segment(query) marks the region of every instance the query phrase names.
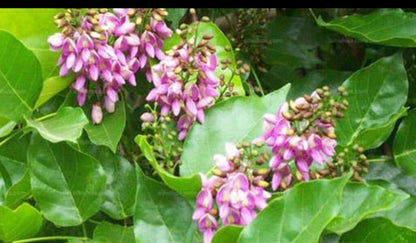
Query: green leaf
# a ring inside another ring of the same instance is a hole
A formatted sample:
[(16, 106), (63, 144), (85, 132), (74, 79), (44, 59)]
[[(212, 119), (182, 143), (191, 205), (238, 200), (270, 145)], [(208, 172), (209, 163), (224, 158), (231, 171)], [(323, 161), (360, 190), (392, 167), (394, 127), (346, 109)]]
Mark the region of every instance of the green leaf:
[(135, 242), (134, 233), (133, 229), (130, 227), (125, 227), (118, 225), (111, 224), (106, 222), (103, 222), (96, 227), (93, 234), (94, 241), (98, 242), (113, 243), (117, 243), (121, 242), (126, 243), (133, 243)]
[(336, 218), (332, 220), (327, 229), (338, 234), (341, 234), (354, 228), (359, 222), (375, 213), (391, 209), (399, 203), (409, 197), (407, 194), (401, 194), (376, 186), (368, 185), (360, 183), (348, 183), (345, 187), (343, 191), (341, 208), (340, 212)]
[(242, 231), (239, 242), (318, 242), (320, 235), (328, 223), (338, 214), (341, 204), (341, 193), (351, 174), (339, 178), (330, 180), (323, 179), (299, 184), (284, 193), (282, 197), (276, 199), (270, 202), (268, 206), (247, 226)]
[(30, 164), (31, 180), (32, 193), (43, 213), (44, 217), (59, 226), (72, 226), (80, 224), (91, 216), (98, 212), (104, 200), (104, 195), (106, 184), (106, 175), (101, 165), (95, 158), (74, 149), (65, 143), (61, 142), (56, 144), (50, 143), (33, 133), (31, 144), (28, 153), (28, 160)]
[(2, 117), (0, 117), (0, 138), (4, 137), (10, 134), (13, 130), (16, 125), (16, 122), (10, 120)]
[[(338, 144), (344, 147), (357, 143), (361, 145), (366, 145), (365, 149), (373, 147), (381, 141), (374, 133), (371, 139), (368, 135), (365, 142), (361, 144), (359, 136), (368, 130), (376, 129), (380, 129), (391, 123), (392, 120), (397, 119), (397, 113), (401, 113), (406, 100), (408, 89), (408, 84), (406, 71), (403, 65), (401, 54), (397, 54), (392, 56), (383, 58), (351, 75), (343, 84), (348, 92), (348, 96), (346, 98), (349, 103), (349, 107), (345, 112), (345, 118), (338, 120), (336, 128), (336, 132)], [(379, 137), (386, 137), (385, 132), (381, 132)]]
[(42, 69), (44, 84), (40, 96), (35, 105), (36, 109), (52, 97), (69, 86), (74, 79), (73, 75), (68, 75), (64, 77), (59, 76), (58, 58), (60, 54), (59, 52), (52, 52), (49, 48), (47, 40), (49, 36), (59, 31), (54, 22), (54, 17), (57, 13), (65, 11), (63, 9), (0, 9), (0, 29), (4, 29), (9, 31), (18, 38), (35, 54), (39, 61)]
[(7, 189), (19, 181), (24, 175), (27, 169), (27, 160), (26, 156), (27, 150), (29, 146), (30, 140), (30, 136), (26, 135), (27, 136), (20, 137), (16, 136), (0, 147), (0, 177), (2, 177)]
[(406, 12), (400, 9), (380, 9), (365, 15), (356, 14), (336, 19), (329, 22), (326, 22), (319, 16), (316, 23), (321, 26), (340, 33), (344, 35), (360, 39), (361, 40), (378, 44), (402, 47), (416, 47), (416, 31), (414, 27), (416, 24), (416, 13)]
[(0, 116), (16, 122), (21, 121), (23, 117), (28, 117), (32, 114), (33, 108), (42, 88), (42, 77), (40, 65), (34, 54), (29, 50), (19, 41), (15, 37), (9, 33), (4, 31), (0, 31), (0, 100), (7, 101), (7, 102), (0, 102)]
[[(393, 188), (399, 191), (403, 191), (416, 197), (416, 187), (414, 186), (416, 183), (416, 176), (402, 174), (400, 170), (395, 166), (393, 162), (377, 162), (375, 163), (370, 163), (369, 173), (364, 176), (364, 177), (368, 183), (378, 182), (382, 180), (388, 183), (393, 184), (394, 182)], [(380, 160), (384, 160), (383, 158)], [(378, 159), (371, 159), (374, 160)]]
[[(226, 46), (232, 47), (230, 42), (223, 32), (219, 29), (217, 25), (211, 22), (199, 22), (196, 33), (196, 39), (197, 43), (203, 38), (203, 35), (209, 34), (214, 37), (209, 41), (216, 49), (216, 53), (218, 64), (219, 64), (221, 60), (229, 59), (231, 62), (228, 66), (229, 68), (225, 70), (221, 70), (221, 65), (218, 65), (215, 72), (218, 78), (222, 73), (224, 76), (226, 85), (230, 80), (234, 85), (232, 90), (236, 92), (240, 95), (244, 95), (245, 93), (242, 81), (239, 75), (233, 75), (233, 71), (237, 69), (236, 66), (235, 56), (233, 50), (227, 51), (225, 49)], [(175, 45), (181, 43), (181, 39), (175, 32), (171, 38), (165, 41), (164, 49), (166, 50), (171, 48)], [(189, 40), (195, 37), (195, 35), (190, 35), (186, 38)]]
[(30, 174), (28, 170), (20, 180), (10, 187), (5, 196), (5, 205), (6, 205), (11, 208), (15, 208), (21, 204), (23, 200), (27, 199), (31, 194), (30, 178)]
[(107, 175), (107, 188), (105, 192), (105, 201), (101, 208), (101, 210), (110, 216), (115, 219), (121, 220), (133, 215), (136, 201), (137, 182), (135, 169), (131, 163), (121, 156), (112, 154), (112, 152), (107, 149), (99, 149), (100, 154), (95, 156), (101, 163)]
[(36, 102), (35, 107), (36, 109), (45, 103), (54, 96), (63, 90), (64, 90), (74, 81), (74, 77), (73, 75), (69, 75), (64, 77), (54, 76), (48, 78), (44, 81), (42, 90), (40, 94), (39, 98)]
[(394, 223), (395, 225), (408, 228), (416, 232), (416, 221), (414, 220), (416, 217), (416, 197), (412, 196), (407, 199), (408, 200), (403, 201), (396, 206), (392, 209), (391, 210), (379, 213), (377, 216), (382, 217), (384, 217), (388, 219)]
[(92, 143), (99, 145), (103, 145), (108, 147), (115, 153), (117, 149), (117, 146), (120, 140), (125, 127), (126, 121), (126, 117), (125, 106), (124, 101), (119, 101), (116, 105), (115, 113), (109, 114), (105, 114), (103, 119), (101, 123), (97, 125), (91, 123), (84, 127)]
[(58, 31), (58, 30), (54, 22), (54, 17), (57, 13), (65, 11), (62, 9), (0, 9), (0, 29), (4, 29), (9, 31), (23, 42), (27, 47), (33, 51), (41, 63), (43, 76), (44, 79), (57, 75), (58, 71), (57, 65), (59, 53), (50, 51), (49, 46), (47, 41), (48, 37)]
[(371, 218), (373, 219), (368, 219), (358, 224), (352, 231), (348, 232), (342, 236), (339, 242), (342, 243), (351, 243), (362, 242), (369, 243), (392, 242), (413, 242), (416, 238), (416, 233), (408, 229), (397, 226), (387, 219), (381, 218)]
[(212, 243), (220, 243), (224, 242), (231, 243), (237, 243), (240, 234), (243, 229), (243, 227), (235, 225), (227, 225), (222, 227), (215, 233), (215, 234), (212, 239)]
[(25, 203), (14, 210), (12, 210), (5, 206), (0, 206), (0, 240), (4, 240), (6, 242), (25, 238), (33, 236), (38, 232), (42, 225), (42, 218), (41, 213), (29, 204)]
[(182, 176), (188, 176), (193, 175), (199, 172), (206, 173), (210, 171), (213, 166), (212, 160), (214, 155), (218, 153), (224, 153), (224, 143), (229, 142), (249, 141), (261, 135), (263, 120), (263, 116), (267, 113), (273, 113), (277, 112), (278, 106), (285, 101), (291, 85), (286, 85), (280, 89), (261, 98), (252, 96), (250, 97), (233, 97), (225, 101), (218, 103), (207, 111), (204, 124), (194, 124), (191, 129), (184, 143), (184, 150), (181, 159), (182, 163), (180, 167), (180, 172)]
[(167, 186), (174, 190), (184, 197), (188, 199), (194, 199), (200, 190), (201, 186), (201, 181), (199, 176), (195, 175), (187, 177), (178, 177), (171, 174), (165, 171), (158, 163), (153, 152), (153, 148), (147, 141), (146, 136), (140, 134), (136, 136), (135, 141), (148, 161), (156, 171)]
[(397, 120), (401, 118), (407, 114), (407, 109), (401, 106), (401, 110), (397, 113), (394, 114), (385, 124), (378, 126), (369, 127), (363, 131), (357, 136), (356, 141), (359, 141), (360, 145), (364, 148), (367, 149), (371, 149), (379, 147), (383, 142), (387, 140), (394, 128)]
[(38, 121), (30, 119), (27, 119), (27, 125), (32, 128), (36, 129), (43, 138), (48, 140), (54, 143), (65, 141), (69, 141), (75, 143), (77, 142), (77, 140), (82, 134), (83, 127), (88, 124), (88, 120), (84, 114), (81, 108), (65, 107), (59, 110), (55, 116), (46, 120), (42, 121)]
[(168, 14), (166, 17), (167, 20), (172, 22), (171, 27), (172, 29), (176, 29), (178, 26), (179, 22), (183, 16), (184, 16), (187, 11), (187, 8), (169, 8), (168, 10), (167, 8)]
[(314, 67), (322, 62), (317, 56), (316, 49), (315, 47), (330, 42), (329, 36), (325, 29), (319, 28), (314, 22), (313, 18), (307, 17), (295, 17), (277, 16), (273, 21), (268, 23), (266, 26), (268, 33), (267, 38), (271, 43), (263, 48), (264, 62), (271, 65), (280, 65), (292, 68), (293, 69), (301, 67), (310, 68)]
[(394, 140), (393, 147), (393, 153), (396, 164), (398, 165), (405, 174), (416, 175), (416, 134), (414, 131), (416, 128), (416, 110), (411, 110), (408, 115), (402, 122), (399, 127)]
[(137, 201), (134, 219), (134, 230), (136, 242), (146, 243), (149, 242), (192, 242), (195, 232), (196, 226), (192, 221), (192, 216), (193, 210), (186, 200), (160, 183), (144, 175), (140, 168), (137, 168), (138, 186)]

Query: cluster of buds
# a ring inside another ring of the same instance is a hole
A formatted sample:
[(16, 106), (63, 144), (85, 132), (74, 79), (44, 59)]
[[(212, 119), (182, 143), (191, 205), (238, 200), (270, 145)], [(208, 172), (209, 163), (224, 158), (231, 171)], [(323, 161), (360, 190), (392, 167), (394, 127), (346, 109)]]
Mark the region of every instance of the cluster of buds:
[(231, 41), (235, 44), (236, 50), (240, 50), (248, 55), (251, 64), (255, 65), (261, 72), (266, 72), (266, 66), (263, 60), (264, 58), (263, 49), (270, 44), (266, 37), (267, 32), (266, 30), (266, 26), (268, 15), (270, 11), (269, 9), (259, 8), (250, 8), (248, 9), (239, 9), (236, 13), (236, 23), (233, 29), (234, 33), (229, 36)]
[[(163, 9), (114, 9), (112, 13), (105, 9), (88, 9), (85, 15), (81, 15), (79, 11), (68, 10), (55, 16), (55, 23), (62, 31), (49, 37), (48, 42), (52, 51), (63, 51), (58, 62), (60, 69), (60, 76), (64, 76), (71, 72), (77, 75), (72, 87), (77, 93), (78, 105), (83, 106), (87, 98), (90, 81), (97, 98), (92, 108), (92, 119), (95, 124), (100, 123), (102, 119), (102, 102), (103, 102), (108, 113), (114, 112), (115, 104), (119, 99), (118, 93), (123, 85), (127, 82), (131, 85), (136, 86), (135, 74), (138, 70), (147, 68), (147, 58), (154, 58), (163, 59), (164, 55), (161, 49), (163, 45), (163, 39), (170, 37), (172, 32), (164, 23), (163, 18), (168, 13)], [(138, 32), (139, 24), (144, 24), (144, 32)], [(145, 21), (144, 17), (150, 14), (150, 19)]]
[(203, 123), (205, 118), (205, 110), (215, 102), (215, 98), (219, 96), (217, 89), (219, 85), (219, 80), (215, 73), (217, 65), (216, 49), (213, 45), (209, 43), (213, 35), (203, 35), (203, 38), (198, 42), (193, 38), (187, 41), (187, 35), (190, 31), (187, 25), (182, 25), (178, 32), (182, 39), (181, 43), (175, 46), (170, 50), (166, 52), (166, 57), (157, 64), (152, 67), (152, 76), (147, 79), (152, 82), (154, 86), (146, 98), (149, 101), (155, 101), (161, 110), (160, 112), (162, 116), (171, 115), (177, 121), (178, 139), (183, 140), (186, 136), (191, 125), (196, 121)]
[(334, 157), (332, 162), (327, 163), (327, 167), (323, 169), (317, 169), (317, 173), (322, 177), (337, 177), (342, 175), (350, 171), (353, 171), (352, 179), (356, 181), (362, 182), (363, 178), (360, 176), (364, 173), (368, 173), (369, 165), (368, 159), (364, 153), (364, 149), (357, 144), (354, 144), (352, 148), (346, 148), (341, 152)]
[(158, 161), (159, 165), (167, 171), (172, 174), (177, 174), (178, 165), (180, 165), (180, 157), (183, 151), (183, 150), (177, 138), (177, 133), (173, 123), (169, 116), (162, 116), (153, 108), (146, 104), (145, 108), (150, 111), (144, 113), (141, 115), (142, 127), (143, 131), (148, 132), (148, 137), (154, 149), (154, 153)]
[(269, 162), (269, 166), (273, 173), (272, 182), (272, 189), (277, 190), (278, 188), (285, 189), (291, 184), (294, 178), (290, 168), (289, 163), (293, 160), (296, 167), (296, 179), (305, 181), (309, 180), (311, 175), (310, 168), (313, 163), (322, 165), (330, 161), (335, 154), (335, 146), (337, 145), (335, 133), (335, 119), (344, 117), (343, 112), (348, 107), (348, 102), (341, 98), (347, 94), (343, 86), (338, 89), (340, 96), (334, 97), (331, 95), (329, 87), (325, 86), (321, 89), (318, 89), (310, 95), (306, 95), (295, 100), (284, 103), (279, 108), (277, 114), (265, 114), (264, 119), (263, 134), (252, 142), (259, 145), (265, 144), (271, 148), (273, 155)]
[(197, 221), (199, 229), (204, 235), (204, 242), (210, 242), (214, 231), (218, 228), (219, 222), (223, 225), (233, 224), (238, 225), (247, 225), (256, 217), (257, 213), (267, 206), (267, 200), (272, 196), (269, 192), (265, 190), (269, 185), (265, 180), (269, 173), (269, 170), (264, 168), (255, 169), (256, 161), (264, 157), (248, 143), (240, 143), (236, 145), (232, 143), (226, 143), (225, 148), (226, 151), (225, 156), (217, 153), (214, 157), (214, 163), (216, 167), (212, 172), (213, 176), (208, 179), (205, 175), (201, 174), (202, 184), (202, 188), (196, 199), (196, 208), (193, 216), (193, 220)]

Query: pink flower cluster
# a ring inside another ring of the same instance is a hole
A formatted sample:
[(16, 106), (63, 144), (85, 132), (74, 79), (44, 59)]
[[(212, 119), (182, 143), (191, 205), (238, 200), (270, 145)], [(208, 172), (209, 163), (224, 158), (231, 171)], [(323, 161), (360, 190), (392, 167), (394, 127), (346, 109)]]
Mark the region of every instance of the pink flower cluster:
[(226, 143), (226, 156), (218, 154), (214, 156), (214, 160), (216, 167), (220, 170), (221, 176), (213, 176), (207, 180), (205, 175), (201, 174), (202, 182), (202, 188), (196, 199), (196, 209), (193, 215), (193, 220), (198, 221), (199, 230), (204, 233), (204, 242), (210, 242), (214, 231), (218, 228), (218, 224), (216, 216), (218, 214), (222, 224), (223, 225), (233, 224), (238, 225), (247, 225), (255, 218), (257, 214), (256, 210), (260, 211), (266, 207), (267, 203), (267, 199), (271, 197), (271, 194), (258, 185), (257, 182), (264, 180), (264, 176), (255, 176), (252, 174), (248, 176), (250, 170), (242, 163), (237, 166), (235, 162), (241, 159), (242, 155), (235, 145), (231, 143)]
[[(273, 172), (272, 183), (272, 189), (277, 190), (281, 185), (284, 189), (289, 186), (293, 179), (289, 166), (289, 161), (294, 160), (297, 170), (305, 181), (309, 180), (309, 168), (314, 161), (319, 165), (326, 163), (333, 157), (335, 153), (334, 147), (338, 144), (334, 138), (325, 134), (334, 134), (334, 126), (330, 123), (321, 122), (321, 119), (311, 120), (304, 119), (299, 121), (290, 120), (286, 118), (284, 114), (288, 114), (289, 106), (287, 102), (280, 106), (277, 114), (266, 114), (264, 117), (263, 134), (252, 142), (255, 144), (263, 143), (272, 148), (273, 155), (269, 162), (269, 166)], [(294, 103), (296, 106), (301, 107), (310, 104), (303, 98), (298, 98)], [(316, 93), (312, 93), (312, 97), (316, 99), (320, 99)], [(316, 107), (316, 104), (311, 105)]]
[[(135, 72), (146, 67), (148, 57), (162, 59), (164, 55), (161, 49), (163, 45), (163, 39), (170, 37), (172, 32), (162, 20), (150, 19), (150, 24), (141, 34), (137, 30), (137, 25), (134, 21), (134, 17), (139, 18), (143, 12), (152, 10), (120, 9), (114, 9), (114, 13), (104, 11), (100, 12), (92, 11), (88, 12), (86, 16), (72, 16), (77, 20), (60, 19), (56, 20), (63, 29), (62, 33), (56, 33), (48, 38), (48, 42), (52, 51), (63, 51), (58, 62), (60, 66), (60, 76), (66, 76), (70, 71), (76, 75), (76, 80), (71, 86), (77, 93), (77, 99), (80, 106), (84, 105), (87, 98), (88, 86), (88, 81), (92, 81), (95, 86), (95, 92), (98, 98), (92, 113), (93, 123), (100, 123), (102, 118), (101, 105), (101, 97), (104, 93), (104, 101), (105, 109), (110, 113), (114, 112), (115, 104), (119, 100), (118, 93), (123, 85), (127, 82), (132, 86), (136, 85)], [(69, 22), (77, 22), (70, 26)]]
[[(177, 127), (179, 132), (178, 139), (183, 140), (192, 124), (196, 120), (203, 124), (204, 120), (204, 110), (209, 107), (214, 103), (214, 98), (219, 95), (217, 89), (219, 81), (215, 74), (215, 70), (217, 65), (217, 59), (215, 53), (206, 52), (203, 57), (201, 51), (194, 54), (194, 50), (192, 46), (188, 44), (184, 44), (181, 48), (175, 49), (171, 55), (167, 56), (158, 64), (152, 67), (152, 77), (149, 77), (154, 86), (146, 98), (149, 101), (155, 101), (161, 108), (161, 114), (165, 116), (172, 112), (174, 117), (179, 117)], [(190, 70), (197, 75), (191, 75), (189, 70)]]

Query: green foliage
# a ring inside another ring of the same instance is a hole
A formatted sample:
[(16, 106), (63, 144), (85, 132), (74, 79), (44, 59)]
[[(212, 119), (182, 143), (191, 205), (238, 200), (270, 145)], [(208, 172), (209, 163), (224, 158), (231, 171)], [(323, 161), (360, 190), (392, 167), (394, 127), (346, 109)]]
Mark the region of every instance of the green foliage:
[[(337, 140), (341, 146), (350, 146), (356, 142), (367, 149), (377, 147), (380, 143), (379, 138), (380, 134), (389, 134), (391, 127), (386, 127), (386, 124), (391, 124), (391, 120), (398, 120), (396, 113), (401, 113), (402, 108), (405, 103), (408, 90), (408, 85), (406, 73), (402, 62), (401, 55), (397, 54), (390, 57), (383, 58), (369, 66), (358, 71), (350, 76), (344, 83), (344, 85), (348, 93), (347, 99), (349, 106), (345, 114), (345, 118), (339, 121), (336, 128)], [(367, 135), (359, 137), (369, 129), (371, 129), (374, 136)]]
[(98, 125), (94, 125), (90, 123), (86, 125), (85, 129), (92, 143), (98, 145), (102, 145), (106, 146), (111, 149), (115, 154), (117, 146), (121, 138), (126, 122), (126, 116), (125, 105), (123, 101), (117, 103), (115, 112), (104, 117), (102, 122)]
[(193, 224), (191, 215), (193, 210), (186, 200), (162, 184), (144, 175), (142, 171), (138, 168), (137, 176), (138, 182), (137, 203), (134, 218), (134, 230), (136, 241), (141, 242), (152, 242), (156, 241), (173, 242), (191, 242), (195, 234), (195, 224)]
[(25, 203), (20, 205), (16, 210), (12, 210), (6, 206), (0, 206), (0, 240), (11, 241), (21, 239), (35, 235), (40, 229), (42, 225), (42, 217), (40, 212), (29, 204)]
[(15, 121), (20, 121), (25, 117), (30, 117), (33, 111), (33, 108), (42, 88), (42, 75), (39, 63), (34, 54), (29, 50), (19, 41), (15, 37), (9, 33), (4, 31), (0, 31), (0, 85), (1, 87), (0, 92), (3, 102), (0, 103), (0, 116)]
[[(103, 112), (103, 120), (98, 126), (91, 123), (91, 105), (96, 99), (100, 100), (104, 90), (97, 91), (94, 83), (89, 81), (87, 102), (83, 108), (77, 107), (76, 94), (69, 88), (76, 78), (73, 73), (60, 78), (58, 60), (61, 53), (50, 51), (47, 38), (59, 31), (54, 22), (54, 17), (61, 9), (0, 9), (0, 242), (19, 242), (203, 242), (196, 222), (191, 219), (197, 204), (195, 200), (202, 186), (200, 173), (208, 175), (218, 173), (212, 170), (214, 154), (224, 154), (225, 142), (250, 142), (261, 134), (265, 113), (275, 113), (283, 102), (300, 97), (326, 85), (333, 91), (342, 84), (349, 94), (345, 97), (349, 104), (343, 118), (336, 121), (337, 153), (353, 148), (356, 143), (363, 148), (368, 167), (358, 167), (349, 150), (344, 163), (356, 171), (345, 171), (334, 178), (320, 178), (305, 182), (295, 180), (292, 188), (274, 192), (265, 209), (248, 225), (224, 225), (220, 222), (211, 242), (414, 242), (416, 238), (416, 107), (416, 50), (416, 9), (270, 9), (259, 23), (254, 16), (242, 27), (251, 34), (241, 41), (236, 25), (243, 19), (236, 19), (239, 9), (197, 9), (194, 17), (188, 8), (167, 9), (166, 24), (175, 29), (182, 23), (187, 24), (187, 42), (197, 42), (212, 35), (210, 42), (217, 52), (216, 76), (225, 75), (219, 92), (230, 82), (234, 85), (231, 92), (227, 92), (205, 111), (205, 122), (192, 124), (185, 141), (174, 141), (165, 134), (159, 134), (163, 146), (178, 146), (173, 156), (179, 166), (165, 170), (166, 164), (148, 129), (141, 130), (140, 116), (147, 108), (145, 98), (153, 84), (144, 80), (144, 73), (159, 60), (151, 59), (145, 69), (136, 73), (137, 86), (120, 90), (114, 113)], [(172, 38), (164, 41), (164, 52), (180, 42), (179, 31), (174, 31)], [(148, 11), (137, 31), (142, 32), (152, 12)], [(172, 123), (169, 131), (174, 131), (178, 118), (169, 116)], [(230, 62), (224, 71), (221, 62)], [(357, 182), (357, 171), (364, 181)], [(290, 162), (291, 170), (296, 167)], [(262, 166), (269, 166), (266, 160)]]
[(416, 117), (416, 111), (412, 110), (409, 114), (402, 122), (398, 130), (395, 138), (393, 147), (394, 151), (394, 157), (397, 164), (406, 174), (410, 174), (416, 176), (416, 135), (413, 131), (415, 130), (414, 126)]
[(380, 9), (366, 15), (357, 14), (326, 22), (320, 17), (317, 20), (318, 25), (338, 32), (347, 36), (349, 36), (373, 43), (387, 45), (402, 47), (416, 47), (416, 41), (415, 37), (416, 33), (414, 27), (416, 24), (416, 15), (413, 13), (407, 13), (400, 9)]
[(416, 233), (408, 229), (396, 226), (392, 222), (387, 219), (381, 218), (371, 218), (373, 219), (368, 219), (362, 222), (353, 230), (347, 233), (341, 237), (340, 242), (359, 242), (365, 239), (365, 242), (372, 243), (380, 242), (380, 240), (387, 242), (398, 242), (396, 241), (405, 242), (412, 242), (416, 237)]
[(42, 211), (45, 218), (60, 226), (71, 226), (78, 225), (93, 215), (98, 212), (104, 200), (104, 196), (106, 181), (106, 176), (104, 170), (98, 161), (92, 157), (77, 150), (62, 142), (55, 144), (50, 143), (43, 139), (39, 136), (33, 135), (30, 147), (28, 151), (28, 158), (30, 166), (32, 192), (34, 197)]
[[(317, 242), (321, 233), (329, 222), (336, 217), (340, 210), (341, 202), (341, 193), (350, 175), (331, 180), (321, 180), (300, 184), (288, 191), (282, 196), (269, 203), (269, 206), (260, 213), (255, 220), (242, 231), (239, 242)], [(266, 231), (263, 229), (270, 229)]]
[[(234, 97), (217, 104), (207, 112), (204, 124), (195, 124), (190, 131), (188, 136), (184, 144), (184, 151), (181, 158), (182, 164), (180, 168), (180, 172), (182, 176), (189, 176), (199, 172), (204, 173), (208, 173), (214, 165), (212, 159), (215, 154), (224, 152), (224, 143), (231, 142), (250, 141), (261, 134), (263, 123), (263, 116), (267, 113), (275, 113), (278, 108), (278, 104), (282, 103), (286, 98), (290, 85), (286, 86), (264, 97)], [(238, 121), (234, 119), (238, 117)]]

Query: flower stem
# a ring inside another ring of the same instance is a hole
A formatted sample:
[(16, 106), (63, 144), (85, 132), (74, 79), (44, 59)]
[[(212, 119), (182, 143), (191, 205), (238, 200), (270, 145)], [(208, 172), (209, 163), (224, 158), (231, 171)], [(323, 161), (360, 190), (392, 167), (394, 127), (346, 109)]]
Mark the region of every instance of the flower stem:
[(41, 117), (35, 119), (35, 121), (39, 122), (54, 116), (58, 113), (55, 112), (53, 113), (51, 113)]
[(0, 142), (0, 146), (4, 145), (6, 143), (21, 132), (24, 130), (22, 129), (20, 129), (16, 131), (10, 135)]
[(89, 238), (84, 237), (64, 236), (49, 236), (45, 237), (42, 237), (32, 238), (20, 240), (12, 241), (12, 243), (19, 243), (36, 242), (48, 241), (59, 240), (70, 240), (70, 239), (86, 241)]
[(251, 71), (253, 74), (254, 78), (256, 81), (261, 93), (263, 96), (265, 95), (261, 84), (255, 71), (253, 67), (251, 67)]

